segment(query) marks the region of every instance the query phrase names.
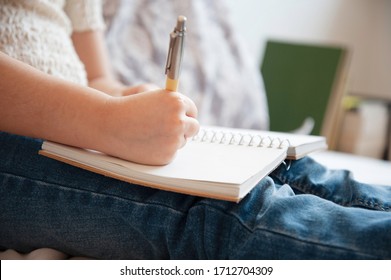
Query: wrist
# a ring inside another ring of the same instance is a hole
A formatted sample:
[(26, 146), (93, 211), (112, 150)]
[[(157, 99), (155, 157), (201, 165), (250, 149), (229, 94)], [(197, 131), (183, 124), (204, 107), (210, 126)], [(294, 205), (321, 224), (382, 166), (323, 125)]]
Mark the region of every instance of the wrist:
[(105, 98), (100, 100), (93, 109), (92, 115), (87, 125), (90, 130), (90, 134), (87, 136), (89, 141), (89, 148), (105, 153), (117, 156), (116, 151), (120, 150), (118, 144), (121, 132), (126, 129), (124, 124), (122, 123), (123, 119), (122, 114), (123, 106), (121, 106), (122, 98), (116, 97), (109, 95), (105, 95)]
[(42, 126), (44, 138), (69, 145), (90, 149), (100, 150), (105, 137), (105, 128), (104, 123), (106, 111), (105, 108), (110, 99), (115, 98), (96, 90), (86, 87), (72, 86), (69, 90), (71, 96), (64, 94), (59, 102), (62, 103), (63, 109), (57, 111), (58, 115), (49, 114), (45, 119), (48, 126)]
[(103, 152), (107, 152), (107, 148), (109, 148), (112, 141), (110, 140), (111, 136), (110, 130), (112, 129), (113, 118), (115, 118), (112, 103), (117, 98), (111, 95), (106, 94), (99, 98), (92, 103), (89, 110), (89, 113), (85, 115), (85, 123), (82, 127), (81, 133), (85, 133), (86, 144), (88, 148), (96, 150)]

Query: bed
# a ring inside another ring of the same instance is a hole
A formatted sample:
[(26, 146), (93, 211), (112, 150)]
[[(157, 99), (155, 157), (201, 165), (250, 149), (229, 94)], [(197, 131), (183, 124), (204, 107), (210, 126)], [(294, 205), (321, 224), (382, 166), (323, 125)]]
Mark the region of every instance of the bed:
[[(384, 185), (391, 185), (391, 162), (343, 153), (331, 151), (323, 151), (311, 155), (313, 158), (331, 169), (344, 169), (351, 170), (353, 175), (357, 180), (368, 183)], [(21, 254), (11, 249), (0, 253), (0, 259), (61, 259), (78, 258), (80, 257), (71, 256), (50, 248), (41, 248), (27, 254)], [(113, 9), (105, 9), (106, 12), (112, 15), (114, 14)], [(244, 68), (237, 68), (241, 65), (234, 64), (236, 71), (240, 71)], [(158, 64), (157, 67), (158, 74), (162, 65)], [(230, 98), (231, 103), (235, 103), (230, 95), (229, 100)], [(131, 24), (124, 24), (121, 26), (131, 26)], [(159, 81), (162, 78), (158, 75), (156, 75)], [(120, 49), (114, 49), (114, 51), (118, 51)], [(193, 88), (192, 84), (188, 87)], [(108, 21), (112, 21), (111, 17)], [(114, 47), (116, 44), (114, 39), (114, 41)], [(222, 27), (227, 28), (227, 25)], [(163, 76), (163, 71), (160, 72)], [(236, 46), (235, 47), (235, 51), (237, 51)], [(257, 111), (260, 111), (259, 107)], [(225, 121), (223, 118), (221, 121)]]

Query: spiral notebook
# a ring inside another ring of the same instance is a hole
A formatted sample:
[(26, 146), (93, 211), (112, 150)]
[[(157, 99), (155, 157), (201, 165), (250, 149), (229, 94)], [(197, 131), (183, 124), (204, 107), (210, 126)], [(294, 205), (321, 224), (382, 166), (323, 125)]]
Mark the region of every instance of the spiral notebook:
[(258, 182), (274, 170), (287, 158), (297, 159), (315, 150), (328, 148), (324, 137), (314, 136), (305, 136), (282, 133), (214, 127), (202, 127), (199, 133), (189, 141), (182, 149), (178, 150), (175, 158), (170, 164), (162, 166), (152, 166), (139, 164), (106, 155), (96, 151), (81, 149), (47, 141), (43, 143), (40, 154), (100, 174), (140, 185), (159, 189), (193, 195), (238, 202), (255, 187)]

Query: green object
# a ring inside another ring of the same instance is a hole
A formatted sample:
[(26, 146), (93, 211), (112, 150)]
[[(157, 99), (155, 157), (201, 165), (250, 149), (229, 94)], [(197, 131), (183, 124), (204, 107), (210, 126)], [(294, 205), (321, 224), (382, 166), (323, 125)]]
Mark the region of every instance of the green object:
[(268, 41), (266, 47), (263, 61), (261, 67), (261, 72), (263, 76), (268, 101), (270, 121), (270, 130), (289, 132), (298, 129), (303, 123), (306, 118), (311, 117), (315, 122), (311, 134), (320, 135), (329, 99), (333, 92), (337, 78), (340, 62), (344, 53), (344, 49), (340, 47), (335, 47), (272, 41)]

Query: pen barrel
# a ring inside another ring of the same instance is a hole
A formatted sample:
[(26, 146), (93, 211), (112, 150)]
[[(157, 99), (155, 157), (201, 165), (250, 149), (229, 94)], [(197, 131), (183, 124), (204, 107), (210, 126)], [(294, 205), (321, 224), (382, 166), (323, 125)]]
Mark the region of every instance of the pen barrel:
[(170, 48), (169, 61), (166, 73), (168, 78), (175, 80), (177, 80), (179, 77), (181, 66), (183, 53), (184, 43), (185, 32), (177, 32), (175, 31), (170, 34)]
[[(181, 68), (182, 59), (183, 53), (186, 30), (186, 24), (187, 18), (184, 16), (178, 16), (177, 23), (174, 29), (170, 34), (170, 40), (168, 56), (167, 55), (166, 71), (167, 79), (178, 80)], [(169, 83), (171, 82), (166, 82)]]

